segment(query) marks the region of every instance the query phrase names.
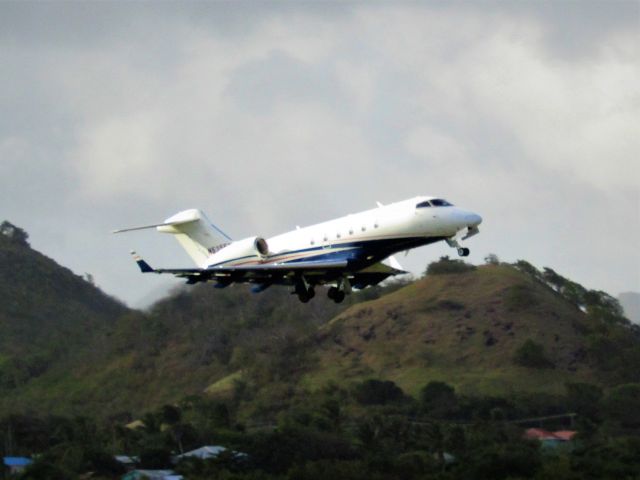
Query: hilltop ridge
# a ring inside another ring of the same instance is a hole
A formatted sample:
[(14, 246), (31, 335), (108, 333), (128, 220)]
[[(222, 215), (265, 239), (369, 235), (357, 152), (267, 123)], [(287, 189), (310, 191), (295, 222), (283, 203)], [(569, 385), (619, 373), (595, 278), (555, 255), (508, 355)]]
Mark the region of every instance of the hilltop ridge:
[(426, 383), (437, 379), (452, 384), (460, 393), (509, 394), (516, 392), (558, 393), (567, 381), (584, 381), (605, 387), (638, 380), (639, 372), (632, 367), (640, 362), (640, 329), (621, 316), (621, 306), (606, 293), (589, 291), (547, 268), (542, 273), (527, 263), (471, 266), (444, 258), (434, 265), (457, 272), (432, 273), (414, 282), (371, 288), (355, 293), (341, 306), (319, 296), (312, 304), (302, 305), (285, 289), (272, 288), (256, 296), (241, 286), (220, 290), (207, 285), (179, 288), (145, 312), (128, 309), (88, 282), (29, 247), (26, 238), (12, 238), (0, 234), (0, 413), (44, 410), (51, 413), (134, 414), (196, 394), (235, 399), (250, 417), (289, 405), (295, 398), (333, 382), (350, 383), (372, 378), (392, 381), (414, 396)]
[(52, 369), (75, 362), (74, 358), (87, 354), (88, 345), (107, 332), (116, 318), (129, 311), (123, 304), (104, 293), (92, 284), (38, 252), (29, 247), (26, 232), (4, 221), (0, 235), (0, 391), (6, 392), (21, 388)]
[[(527, 275), (510, 266), (487, 265), (465, 273), (445, 275), (431, 275), (380, 299), (351, 307), (322, 328), (317, 336), (322, 365), (334, 364), (331, 370), (340, 378), (372, 376), (393, 380), (406, 390), (414, 393), (429, 380), (442, 380), (468, 391), (498, 392), (537, 389), (556, 392), (567, 379), (597, 380), (593, 367), (586, 360), (586, 341), (580, 330), (586, 316), (579, 308)], [(541, 345), (554, 368), (530, 371), (513, 363), (513, 357), (527, 339)]]

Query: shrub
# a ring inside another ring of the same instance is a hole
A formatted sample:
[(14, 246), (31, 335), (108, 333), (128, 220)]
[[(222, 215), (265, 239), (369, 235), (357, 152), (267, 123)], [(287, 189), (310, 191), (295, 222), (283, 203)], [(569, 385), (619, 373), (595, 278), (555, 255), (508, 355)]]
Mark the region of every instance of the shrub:
[(513, 310), (525, 309), (529, 307), (537, 305), (539, 302), (534, 293), (533, 288), (527, 285), (522, 284), (518, 285), (514, 285), (508, 289), (505, 295), (505, 305), (509, 308)]
[(426, 273), (428, 275), (453, 274), (457, 274), (475, 270), (476, 267), (461, 260), (457, 260), (451, 259), (447, 256), (443, 256), (438, 261), (430, 263), (427, 268)]
[(457, 404), (457, 399), (454, 388), (444, 382), (438, 381), (432, 381), (420, 390), (420, 404), (423, 411), (428, 415), (435, 418), (445, 418), (451, 415), (456, 410)]
[(353, 391), (353, 395), (357, 402), (363, 405), (383, 405), (403, 400), (405, 397), (404, 393), (393, 381), (382, 381), (374, 379), (368, 379), (356, 385)]
[(549, 368), (555, 368), (555, 365), (545, 355), (543, 346), (528, 338), (516, 351), (514, 357), (514, 362), (518, 365), (530, 368), (542, 369)]

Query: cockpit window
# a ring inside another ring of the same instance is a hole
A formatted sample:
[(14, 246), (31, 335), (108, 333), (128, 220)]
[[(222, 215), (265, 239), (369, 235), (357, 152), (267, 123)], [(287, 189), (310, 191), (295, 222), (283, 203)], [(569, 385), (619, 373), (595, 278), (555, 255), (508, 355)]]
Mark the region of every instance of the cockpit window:
[(416, 205), (416, 209), (417, 208), (431, 207), (431, 203), (429, 201), (425, 201)]
[(441, 207), (452, 206), (454, 206), (451, 204), (443, 199), (432, 199), (431, 202), (433, 206)]

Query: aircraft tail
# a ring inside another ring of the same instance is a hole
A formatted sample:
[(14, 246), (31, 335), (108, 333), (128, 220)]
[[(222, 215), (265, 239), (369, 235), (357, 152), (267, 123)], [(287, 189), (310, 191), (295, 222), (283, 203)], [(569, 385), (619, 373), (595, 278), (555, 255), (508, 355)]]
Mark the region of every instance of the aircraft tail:
[(115, 231), (114, 233), (152, 228), (156, 228), (158, 232), (174, 234), (181, 245), (198, 266), (203, 267), (209, 255), (225, 246), (233, 240), (209, 221), (204, 213), (197, 209), (188, 209), (180, 212), (166, 219), (163, 223), (119, 230)]

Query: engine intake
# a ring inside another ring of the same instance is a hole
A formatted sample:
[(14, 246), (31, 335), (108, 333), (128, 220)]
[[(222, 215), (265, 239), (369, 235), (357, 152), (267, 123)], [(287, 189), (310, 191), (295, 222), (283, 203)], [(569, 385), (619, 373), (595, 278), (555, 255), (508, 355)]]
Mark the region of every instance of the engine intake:
[(255, 240), (254, 245), (255, 249), (261, 257), (265, 257), (268, 255), (269, 251), (268, 245), (265, 239), (261, 237), (256, 237)]

